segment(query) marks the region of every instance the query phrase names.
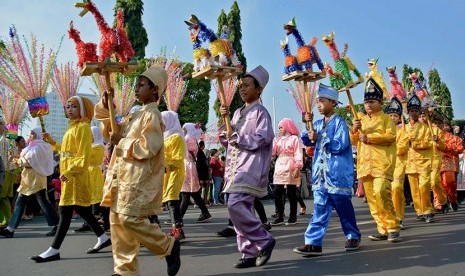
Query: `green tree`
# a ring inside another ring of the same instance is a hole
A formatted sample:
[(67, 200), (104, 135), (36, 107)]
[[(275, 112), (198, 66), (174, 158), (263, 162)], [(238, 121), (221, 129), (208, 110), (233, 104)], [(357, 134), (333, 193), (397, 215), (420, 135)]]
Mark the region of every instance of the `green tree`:
[[(142, 21), (143, 9), (143, 0), (117, 0), (114, 10), (115, 10), (115, 14), (118, 9), (122, 9), (124, 13), (125, 28), (129, 39), (135, 52), (135, 56), (141, 59), (145, 57), (145, 48), (148, 44), (148, 37)], [(113, 25), (116, 26), (116, 17)]]
[(450, 120), (454, 118), (454, 114), (453, 112), (451, 95), (449, 90), (446, 84), (442, 82), (437, 69), (433, 69), (428, 72), (428, 82), (430, 95), (432, 96), (435, 103), (439, 106), (438, 111), (445, 115)]
[(187, 63), (184, 69), (183, 73), (188, 75), (190, 77), (187, 78), (188, 84), (186, 93), (180, 104), (180, 109), (179, 107), (178, 113), (181, 125), (187, 122), (200, 122), (204, 131), (206, 125), (208, 121), (208, 112), (206, 112), (209, 108), (209, 93), (211, 89), (211, 84), (209, 80), (205, 79), (195, 79), (191, 77), (193, 70), (193, 64)]
[[(353, 126), (352, 125), (353, 116), (352, 112), (349, 107), (350, 106), (343, 106), (341, 107), (336, 107), (335, 112), (338, 115), (345, 119), (346, 122), (349, 127)], [(355, 104), (355, 109), (356, 109), (358, 113), (365, 113), (364, 106), (362, 103), (360, 104)]]

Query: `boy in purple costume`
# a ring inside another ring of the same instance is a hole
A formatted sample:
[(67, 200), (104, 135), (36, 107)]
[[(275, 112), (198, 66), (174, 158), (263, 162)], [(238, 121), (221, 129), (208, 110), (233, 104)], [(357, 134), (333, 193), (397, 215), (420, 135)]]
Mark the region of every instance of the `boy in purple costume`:
[[(272, 142), (274, 137), (270, 115), (261, 103), (260, 96), (269, 79), (268, 73), (261, 65), (243, 76), (239, 89), (240, 95), (245, 104), (242, 108), (236, 110), (231, 122), (232, 132), (223, 132), (220, 136), (220, 141), (227, 149), (225, 175), (225, 193), (229, 193), (228, 210), (237, 234), (238, 249), (243, 255), (235, 265), (236, 268), (244, 268), (264, 265), (269, 259), (276, 242), (269, 232), (261, 227), (261, 221), (255, 216), (254, 205), (255, 197), (262, 197), (267, 195), (268, 176), (272, 152)], [(228, 107), (223, 106), (219, 109), (222, 115), (229, 115)]]

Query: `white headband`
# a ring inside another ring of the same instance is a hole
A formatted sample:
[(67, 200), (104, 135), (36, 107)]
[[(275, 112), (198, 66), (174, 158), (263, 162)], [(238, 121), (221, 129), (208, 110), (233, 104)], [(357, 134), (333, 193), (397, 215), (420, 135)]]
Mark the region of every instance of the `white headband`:
[(80, 96), (74, 96), (69, 99), (76, 98), (78, 100), (80, 107), (80, 114), (81, 118), (84, 118), (84, 107), (82, 99)]

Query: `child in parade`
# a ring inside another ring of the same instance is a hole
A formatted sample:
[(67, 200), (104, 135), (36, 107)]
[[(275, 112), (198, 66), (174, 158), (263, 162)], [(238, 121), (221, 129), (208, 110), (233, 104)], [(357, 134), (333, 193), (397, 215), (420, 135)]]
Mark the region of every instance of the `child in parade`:
[[(351, 200), (353, 181), (354, 164), (348, 128), (343, 118), (335, 114), (334, 110), (338, 102), (338, 92), (331, 87), (321, 84), (318, 89), (317, 100), (318, 111), (325, 117), (315, 122), (313, 132), (302, 132), (302, 139), (305, 146), (314, 146), (314, 155), (312, 167), (312, 188), (314, 199), (314, 212), (304, 236), (305, 240), (304, 246), (295, 248), (293, 252), (307, 256), (318, 256), (322, 254), (323, 239), (330, 222), (331, 214), (333, 207), (338, 214), (346, 240), (345, 251), (353, 251), (359, 248), (361, 234), (357, 226), (354, 209)], [(306, 121), (312, 122), (312, 114), (305, 114)]]
[(457, 194), (457, 177), (459, 169), (459, 154), (463, 153), (464, 149), (462, 141), (460, 137), (453, 134), (451, 126), (449, 122), (445, 121), (443, 126), (444, 136), (446, 142), (446, 146), (443, 152), (443, 161), (441, 167), (441, 183), (443, 187), (447, 194), (451, 207), (453, 211), (458, 211)]
[[(97, 212), (102, 214), (104, 225), (104, 230), (109, 230), (108, 212), (106, 207), (100, 207), (101, 202), (103, 194), (103, 188), (104, 180), (102, 170), (102, 165), (104, 158), (104, 144), (102, 135), (99, 127), (93, 126), (91, 128), (93, 141), (92, 146), (90, 157), (89, 173), (90, 177), (91, 185), (91, 202), (95, 214)], [(79, 228), (74, 230), (74, 232), (82, 232), (93, 231), (87, 223), (83, 223), (83, 225)]]
[(165, 167), (166, 171), (164, 177), (162, 202), (167, 205), (172, 225), (170, 235), (174, 236), (177, 239), (182, 239), (184, 235), (183, 228), (183, 223), (180, 205), (180, 193), (183, 183), (185, 175), (185, 167), (184, 162), (186, 147), (184, 140), (184, 135), (176, 112), (172, 111), (163, 111), (161, 114), (165, 128), (163, 133), (164, 139)]
[[(211, 215), (206, 207), (205, 200), (201, 198), (202, 189), (200, 185), (199, 178), (197, 170), (196, 161), (197, 154), (199, 149), (197, 141), (201, 138), (201, 129), (193, 123), (185, 123), (182, 128), (185, 134), (186, 152), (184, 161), (185, 165), (185, 176), (181, 191), (181, 213), (183, 218), (188, 208), (191, 196), (193, 198), (195, 203), (202, 212), (196, 222), (197, 223), (203, 223), (208, 221), (211, 219)], [(181, 238), (184, 239), (184, 233), (182, 232)]]
[[(445, 144), (444, 135), (442, 129), (442, 123), (438, 116), (433, 115), (431, 124), (432, 130), (432, 135), (437, 137), (437, 142), (433, 141), (432, 156), (432, 166), (430, 180), (434, 198), (433, 203), (433, 207), (438, 211), (444, 213), (448, 213), (448, 204), (447, 195), (441, 183), (440, 171), (442, 162), (442, 151), (445, 150), (446, 145)], [(420, 116), (419, 121), (427, 125), (427, 121), (425, 111), (422, 110)]]
[(283, 118), (278, 124), (278, 126), (280, 137), (273, 140), (273, 150), (272, 155), (277, 157), (273, 178), (273, 181), (275, 189), (275, 203), (277, 214), (277, 218), (270, 224), (275, 225), (279, 225), (284, 224), (284, 195), (287, 190), (287, 198), (289, 199), (290, 209), (289, 218), (286, 225), (292, 225), (297, 223), (297, 187), (301, 185), (300, 174), (300, 170), (303, 166), (303, 157), (302, 144), (298, 136), (299, 131), (293, 121), (288, 118)]
[[(38, 127), (31, 130), (29, 137), (29, 145), (22, 150), (18, 159), (12, 160), (15, 164), (23, 168), (21, 175), (21, 183), (18, 189), (18, 195), (12, 217), (7, 228), (0, 231), (0, 235), (9, 238), (13, 237), (15, 231), (18, 227), (22, 216), (26, 206), (26, 199), (30, 196), (34, 195), (41, 208), (44, 212), (48, 225), (53, 227), (55, 231), (52, 230), (53, 234), (56, 230), (59, 220), (58, 214), (49, 200), (47, 196), (47, 176), (51, 175), (54, 170), (53, 153), (51, 145), (42, 140), (41, 128)], [(49, 237), (53, 235), (47, 233)]]
[(2, 188), (0, 191), (0, 227), (6, 227), (11, 219), (11, 207), (10, 202), (13, 198), (14, 193), (13, 192), (14, 188), (13, 187), (15, 180), (15, 172), (14, 174), (15, 167), (11, 159), (12, 153), (16, 152), (14, 143), (10, 143), (10, 142), (6, 136), (6, 131), (4, 119), (0, 118), (0, 155), (3, 162), (4, 172), (4, 176)]
[(438, 142), (438, 136), (432, 135), (427, 125), (420, 122), (419, 120), (421, 109), (421, 101), (415, 94), (408, 99), (407, 107), (409, 118), (409, 122), (406, 126), (406, 131), (409, 137), (409, 147), (406, 171), (409, 181), (415, 210), (417, 214), (417, 220), (422, 220), (428, 223), (432, 222), (434, 218), (430, 192), (431, 190), (431, 169), (433, 154), (432, 148), (433, 146), (433, 141)]
[(148, 216), (160, 213), (162, 208), (163, 181), (165, 172), (164, 161), (164, 146), (163, 131), (164, 127), (157, 102), (165, 91), (168, 77), (166, 71), (160, 67), (150, 67), (138, 77), (135, 90), (136, 99), (143, 104), (141, 109), (123, 118), (119, 130), (109, 130), (110, 120), (108, 109), (107, 93), (96, 107), (96, 118), (104, 124), (104, 136), (109, 137), (111, 143), (115, 145), (105, 181), (103, 205), (110, 207), (110, 221), (111, 237), (115, 244), (113, 248), (114, 270), (115, 275), (139, 275), (137, 257), (141, 244), (154, 254), (166, 258), (168, 275), (176, 275), (180, 268), (180, 242), (173, 237), (164, 234), (157, 223), (150, 223)]
[(400, 222), (396, 216), (392, 200), (391, 189), (391, 183), (394, 174), (396, 155), (396, 128), (391, 118), (382, 111), (381, 106), (383, 99), (382, 88), (370, 77), (365, 84), (364, 103), (364, 107), (367, 114), (362, 116), (359, 120), (355, 120), (353, 126), (350, 131), (350, 138), (353, 145), (358, 145), (357, 159), (357, 178), (362, 181), (370, 212), (377, 225), (378, 233), (369, 236), (369, 239), (375, 241), (387, 240), (390, 242), (395, 242), (400, 241)]
[[(268, 177), (272, 151), (272, 142), (274, 137), (270, 115), (266, 109), (261, 103), (260, 97), (269, 79), (268, 72), (261, 65), (245, 74), (241, 81), (239, 88), (241, 99), (245, 102), (244, 106), (236, 110), (231, 122), (232, 131), (220, 133), (220, 141), (227, 149), (225, 175), (225, 185), (224, 192), (229, 193), (228, 210), (236, 231), (238, 249), (243, 255), (235, 265), (236, 268), (245, 268), (265, 265), (270, 258), (276, 242), (270, 233), (262, 228), (262, 222), (255, 216), (254, 207), (255, 198), (267, 195)], [(228, 106), (221, 106), (220, 110), (221, 116), (229, 116)]]
[(111, 240), (100, 226), (92, 213), (91, 202), (91, 193), (89, 173), (90, 155), (91, 151), (92, 139), (90, 124), (94, 111), (94, 106), (89, 98), (77, 96), (70, 97), (66, 104), (66, 115), (69, 120), (69, 125), (63, 137), (61, 145), (54, 141), (49, 133), (43, 133), (44, 140), (52, 145), (53, 149), (60, 152), (60, 179), (62, 183), (61, 192), (61, 197), (59, 205), (60, 219), (54, 241), (49, 249), (39, 255), (30, 258), (39, 263), (52, 261), (60, 259), (60, 255), (59, 250), (69, 228), (74, 210), (88, 223), (98, 238), (96, 245), (86, 251), (89, 254), (97, 253), (102, 249), (111, 245)]
[(390, 102), (386, 110), (386, 114), (388, 114), (396, 126), (396, 144), (397, 148), (395, 166), (393, 178), (391, 184), (392, 200), (396, 216), (400, 223), (401, 230), (404, 228), (403, 220), (405, 215), (405, 203), (404, 188), (405, 172), (407, 160), (407, 156), (409, 145), (408, 143), (409, 139), (401, 119), (403, 115), (402, 103), (395, 97), (393, 97)]

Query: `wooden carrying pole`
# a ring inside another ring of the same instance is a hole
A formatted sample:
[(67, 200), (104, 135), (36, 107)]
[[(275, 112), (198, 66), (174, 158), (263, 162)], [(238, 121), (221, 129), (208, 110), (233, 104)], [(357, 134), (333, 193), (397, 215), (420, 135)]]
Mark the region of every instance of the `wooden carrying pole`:
[[(115, 112), (113, 102), (113, 95), (110, 93), (108, 93), (107, 96), (108, 96), (107, 100), (110, 119), (111, 132), (116, 133), (118, 130), (117, 123), (116, 125)], [(108, 92), (109, 92), (112, 90), (111, 84), (110, 73), (109, 71), (105, 71), (105, 79)]]
[[(309, 95), (308, 80), (304, 79), (303, 81), (304, 85), (304, 96), (306, 112), (309, 114), (313, 113), (312, 112), (312, 108), (311, 110)], [(312, 121), (307, 121), (306, 123), (308, 128), (310, 132), (314, 132), (313, 123)]]
[[(222, 106), (227, 106), (226, 99), (224, 92), (223, 81), (223, 77), (221, 76), (217, 76), (217, 80), (219, 91), (219, 99)], [(231, 124), (229, 115), (225, 115), (223, 116), (224, 124), (225, 122), (227, 132), (230, 133), (232, 130)]]

